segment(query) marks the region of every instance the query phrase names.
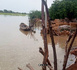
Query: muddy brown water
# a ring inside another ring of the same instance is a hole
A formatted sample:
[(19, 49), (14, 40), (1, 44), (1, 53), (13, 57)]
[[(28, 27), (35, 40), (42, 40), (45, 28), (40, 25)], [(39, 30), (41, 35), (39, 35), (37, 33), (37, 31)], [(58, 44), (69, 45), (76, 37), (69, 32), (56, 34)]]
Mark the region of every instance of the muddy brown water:
[[(0, 15), (0, 70), (18, 70), (17, 68), (19, 67), (23, 69), (24, 70), (29, 70), (26, 66), (26, 64), (30, 63), (35, 70), (41, 70), (42, 67), (38, 65), (41, 64), (42, 64), (43, 58), (43, 57), (39, 52), (39, 47), (42, 47), (42, 49), (44, 45), (43, 44), (43, 38), (41, 33), (40, 35), (40, 33), (41, 28), (39, 24), (36, 28), (35, 26), (36, 33), (28, 32), (23, 31), (19, 29), (19, 26), (21, 22), (23, 22), (28, 25), (29, 23), (28, 16), (8, 16)], [(66, 41), (68, 37), (66, 36), (56, 36), (54, 37), (55, 41), (57, 53), (58, 65), (58, 70), (62, 70), (62, 65), (64, 53), (64, 49), (65, 41)], [(53, 66), (53, 54), (52, 47), (50, 39), (50, 37), (51, 36), (47, 35), (48, 41), (49, 53), (49, 57), (50, 61), (52, 64)], [(70, 60), (69, 58), (68, 64), (67, 66), (71, 65), (69, 64), (75, 62), (73, 61), (74, 57), (73, 55), (70, 55)], [(77, 46), (77, 37), (76, 39), (73, 46)]]

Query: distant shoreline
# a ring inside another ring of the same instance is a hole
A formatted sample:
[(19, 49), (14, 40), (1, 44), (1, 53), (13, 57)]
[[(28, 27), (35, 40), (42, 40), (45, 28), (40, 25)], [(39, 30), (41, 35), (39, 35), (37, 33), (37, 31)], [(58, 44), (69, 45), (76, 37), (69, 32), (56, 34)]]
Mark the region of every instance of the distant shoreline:
[(17, 16), (26, 16), (28, 14), (18, 13), (0, 13), (0, 15), (6, 15)]

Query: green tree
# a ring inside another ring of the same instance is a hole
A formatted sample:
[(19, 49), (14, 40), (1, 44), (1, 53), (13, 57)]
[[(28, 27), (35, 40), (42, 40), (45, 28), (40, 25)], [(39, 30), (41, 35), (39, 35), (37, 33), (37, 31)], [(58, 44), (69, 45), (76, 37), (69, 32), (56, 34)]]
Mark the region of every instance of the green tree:
[(63, 0), (59, 1), (54, 1), (54, 2), (49, 9), (49, 11), (51, 19), (55, 19), (60, 18), (58, 19), (65, 18), (66, 17), (70, 19), (75, 18), (77, 18), (77, 1), (75, 0)]
[(29, 14), (29, 18), (32, 19), (37, 18), (41, 18), (41, 11), (36, 11), (38, 10), (34, 11), (31, 11)]
[(8, 13), (8, 10), (4, 9), (4, 13)]
[(0, 13), (3, 13), (2, 9), (1, 11), (0, 9)]

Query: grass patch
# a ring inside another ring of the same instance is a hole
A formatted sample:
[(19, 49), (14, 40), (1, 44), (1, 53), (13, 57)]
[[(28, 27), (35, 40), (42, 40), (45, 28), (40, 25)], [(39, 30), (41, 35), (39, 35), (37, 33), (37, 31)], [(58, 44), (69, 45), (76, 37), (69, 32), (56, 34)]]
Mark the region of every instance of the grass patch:
[(17, 16), (26, 16), (26, 14), (18, 13), (0, 13), (0, 15), (6, 15)]

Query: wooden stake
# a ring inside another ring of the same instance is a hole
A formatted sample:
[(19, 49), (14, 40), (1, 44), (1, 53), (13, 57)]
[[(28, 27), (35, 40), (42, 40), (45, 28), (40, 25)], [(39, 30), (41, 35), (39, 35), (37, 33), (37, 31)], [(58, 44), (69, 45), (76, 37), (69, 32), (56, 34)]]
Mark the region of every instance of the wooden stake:
[(50, 36), (51, 38), (53, 51), (54, 59), (54, 70), (57, 70), (57, 58), (55, 45), (54, 41), (53, 32), (50, 20), (49, 15), (48, 8), (46, 2), (43, 0), (42, 1), (42, 2), (45, 6), (47, 14), (47, 17), (49, 25)]
[(42, 22), (43, 33), (44, 45), (44, 50), (45, 52), (43, 62), (44, 66), (43, 67), (42, 66), (43, 70), (46, 70), (46, 65), (45, 67), (48, 57), (48, 49), (47, 38), (47, 34), (45, 26), (44, 15), (44, 4), (42, 2), (42, 20), (43, 24)]
[[(51, 69), (52, 67), (52, 66), (49, 60), (50, 59), (47, 59), (47, 63), (49, 68), (50, 68), (50, 70), (53, 70)], [(39, 51), (44, 57), (44, 55), (45, 54), (42, 48), (40, 46)]]
[(23, 70), (22, 69), (18, 67), (19, 70)]
[(29, 64), (27, 64), (26, 67), (27, 67), (31, 70), (34, 70), (32, 66)]
[(65, 52), (65, 56), (67, 53), (67, 48), (68, 44), (70, 41), (72, 37), (72, 34), (70, 34), (68, 40), (66, 41)]
[(74, 41), (77, 34), (77, 29), (76, 27), (76, 31), (73, 37), (69, 47), (66, 55), (65, 56), (65, 57), (63, 65), (63, 69), (61, 70), (65, 70), (66, 68), (67, 63), (70, 51), (72, 47)]

